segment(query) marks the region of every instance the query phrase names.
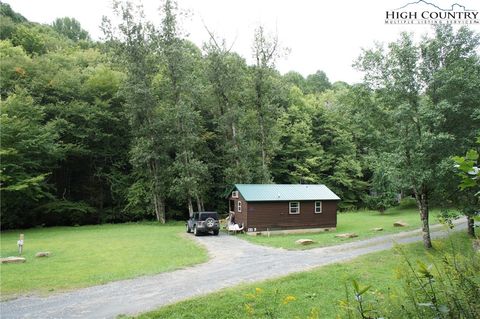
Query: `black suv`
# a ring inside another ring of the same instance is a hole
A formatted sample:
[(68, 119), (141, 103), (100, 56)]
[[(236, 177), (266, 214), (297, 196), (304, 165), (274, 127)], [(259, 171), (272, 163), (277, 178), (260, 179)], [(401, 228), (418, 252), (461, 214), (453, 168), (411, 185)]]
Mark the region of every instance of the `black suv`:
[(186, 225), (186, 229), (187, 233), (193, 232), (195, 236), (197, 236), (202, 233), (213, 232), (214, 236), (219, 234), (220, 226), (218, 214), (215, 212), (195, 212), (193, 216), (187, 221)]

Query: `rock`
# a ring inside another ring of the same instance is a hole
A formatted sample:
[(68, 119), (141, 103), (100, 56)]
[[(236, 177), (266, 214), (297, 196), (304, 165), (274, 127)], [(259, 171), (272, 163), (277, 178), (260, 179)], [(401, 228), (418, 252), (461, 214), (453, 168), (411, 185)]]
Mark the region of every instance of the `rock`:
[(359, 236), (355, 233), (343, 233), (345, 234), (341, 234), (335, 235), (335, 237), (340, 238), (352, 238), (357, 237)]
[(314, 241), (310, 239), (300, 239), (298, 240), (294, 243), (301, 245), (309, 245), (314, 243)]
[(12, 257), (0, 258), (2, 264), (5, 263), (22, 263), (26, 262), (26, 259), (23, 257), (16, 257), (10, 256)]
[(372, 231), (383, 231), (383, 228), (379, 227), (375, 228), (373, 228)]
[(410, 226), (405, 222), (401, 221), (397, 221), (393, 224), (395, 228), (396, 227), (403, 227)]
[(49, 252), (40, 252), (36, 253), (35, 257), (48, 257), (52, 254)]

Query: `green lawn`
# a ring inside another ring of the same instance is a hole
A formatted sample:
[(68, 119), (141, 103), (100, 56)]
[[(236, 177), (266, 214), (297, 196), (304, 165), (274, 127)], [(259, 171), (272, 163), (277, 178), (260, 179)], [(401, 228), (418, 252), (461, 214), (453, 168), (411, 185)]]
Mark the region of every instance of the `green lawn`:
[[(43, 293), (100, 284), (116, 280), (163, 272), (203, 262), (208, 259), (206, 251), (184, 236), (184, 228), (183, 223), (160, 225), (152, 223), (127, 224), (72, 227), (39, 228), (16, 231), (1, 232), (1, 257), (17, 256), (17, 240), (20, 232), (25, 234), (24, 256), (28, 261), (23, 264), (1, 264), (1, 293), (3, 300), (19, 293)], [(40, 251), (50, 251), (53, 256), (46, 258), (35, 258), (34, 254)]]
[[(335, 318), (339, 311), (339, 301), (345, 298), (345, 284), (351, 285), (351, 279), (355, 279), (362, 285), (372, 285), (371, 291), (376, 291), (376, 296), (380, 296), (390, 289), (397, 289), (402, 293), (400, 283), (396, 278), (396, 268), (403, 262), (403, 257), (392, 250), (365, 255), (350, 262), (325, 266), (308, 272), (304, 272), (277, 279), (254, 284), (243, 285), (227, 289), (202, 297), (189, 300), (161, 308), (158, 310), (140, 315), (140, 318), (200, 319), (217, 317), (228, 318), (269, 318), (260, 312), (268, 307), (274, 308), (275, 318), (307, 318), (314, 307), (318, 312), (318, 318)], [(468, 251), (473, 252), (471, 243), (464, 232), (451, 236), (448, 243), (437, 241), (433, 242), (435, 249), (427, 253), (420, 242), (404, 246), (407, 254), (413, 263), (417, 260), (440, 260), (442, 249), (450, 249), (452, 241), (456, 250), (463, 253)], [(257, 303), (249, 310), (247, 305)], [(285, 304), (288, 299), (292, 301)]]
[[(363, 211), (339, 213), (337, 216), (337, 230), (333, 232), (307, 233), (303, 234), (275, 235), (268, 237), (265, 234), (260, 236), (241, 235), (241, 238), (257, 244), (288, 249), (307, 249), (344, 243), (397, 232), (419, 229), (421, 225), (419, 214), (417, 209), (413, 208), (394, 207), (386, 211), (383, 215), (376, 211)], [(294, 242), (302, 238), (306, 238), (314, 240), (314, 244), (306, 246), (300, 246)], [(347, 239), (336, 238), (335, 235), (342, 233), (356, 233), (358, 237)], [(439, 212), (436, 208), (430, 211), (430, 224), (437, 223), (436, 217)], [(393, 223), (400, 220), (405, 222), (410, 225), (407, 227), (394, 227)], [(380, 227), (384, 229), (383, 231), (373, 231), (372, 228)]]

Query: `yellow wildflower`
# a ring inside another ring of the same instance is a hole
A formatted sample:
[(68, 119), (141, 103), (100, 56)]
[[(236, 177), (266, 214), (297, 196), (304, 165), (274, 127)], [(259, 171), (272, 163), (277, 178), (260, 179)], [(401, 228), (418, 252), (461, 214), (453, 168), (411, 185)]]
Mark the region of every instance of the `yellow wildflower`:
[(283, 300), (283, 304), (287, 304), (291, 302), (296, 300), (296, 297), (290, 295), (286, 297)]
[(249, 293), (250, 294), (245, 294), (245, 297), (248, 299), (254, 299), (257, 297), (253, 294)]
[(251, 316), (254, 314), (254, 310), (252, 306), (249, 304), (245, 304), (245, 309), (248, 315)]

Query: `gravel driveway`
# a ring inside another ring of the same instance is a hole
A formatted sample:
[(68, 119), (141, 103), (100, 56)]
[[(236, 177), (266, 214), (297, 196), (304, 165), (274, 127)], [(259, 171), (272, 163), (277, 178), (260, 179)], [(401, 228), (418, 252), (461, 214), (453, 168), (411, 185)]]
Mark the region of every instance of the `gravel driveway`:
[[(186, 299), (213, 292), (242, 283), (264, 280), (306, 270), (320, 266), (351, 259), (369, 253), (389, 249), (395, 243), (408, 243), (421, 240), (420, 230), (391, 235), (387, 235), (340, 245), (303, 251), (292, 251), (255, 245), (230, 235), (192, 237), (207, 248), (211, 257), (209, 262), (188, 268), (161, 274), (114, 282), (103, 285), (81, 289), (66, 293), (56, 294), (46, 297), (28, 296), (0, 303), (0, 317), (4, 319), (11, 318), (113, 318), (120, 314), (137, 314)], [(432, 238), (443, 236), (447, 233), (439, 227), (432, 227)], [(456, 231), (465, 229), (465, 223), (457, 221)]]

